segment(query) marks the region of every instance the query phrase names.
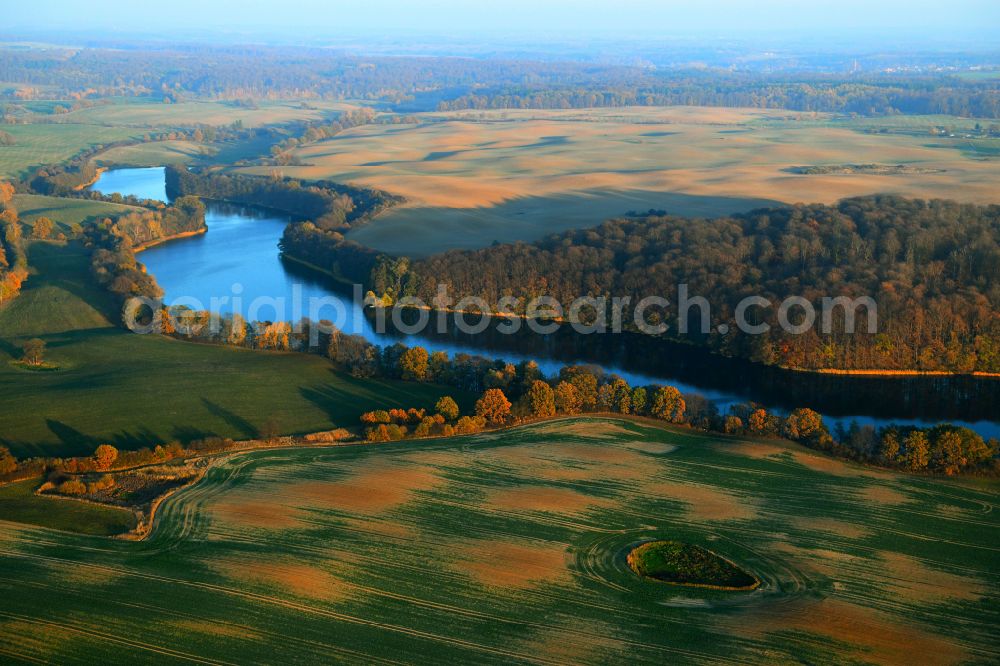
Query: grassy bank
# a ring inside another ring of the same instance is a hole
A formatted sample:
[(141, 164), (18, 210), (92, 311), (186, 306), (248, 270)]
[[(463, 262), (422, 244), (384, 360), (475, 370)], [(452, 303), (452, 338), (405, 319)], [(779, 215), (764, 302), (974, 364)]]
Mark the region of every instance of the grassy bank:
[(7, 521), (97, 536), (111, 536), (123, 533), (135, 528), (135, 517), (130, 510), (56, 497), (37, 496), (34, 492), (40, 481), (35, 479), (0, 486), (0, 521)]
[[(160, 336), (132, 334), (116, 326), (117, 311), (109, 296), (93, 284), (88, 275), (88, 253), (80, 245), (34, 242), (28, 248), (32, 273), (21, 296), (0, 310), (0, 440), (19, 457), (34, 455), (77, 455), (90, 453), (98, 443), (110, 443), (125, 449), (214, 435), (243, 439), (256, 436), (266, 426), (288, 434), (311, 432), (355, 424), (360, 413), (373, 408), (400, 406), (432, 407), (437, 398), (448, 392), (468, 406), (469, 398), (454, 390), (426, 384), (356, 379), (336, 371), (325, 358), (304, 354), (255, 351), (188, 343)], [(28, 372), (10, 363), (20, 357), (20, 344), (32, 337), (40, 337), (48, 344), (47, 359), (60, 369), (54, 372)]]
[(28, 194), (17, 194), (13, 202), (22, 222), (32, 225), (38, 217), (46, 217), (54, 221), (62, 232), (66, 232), (71, 224), (82, 224), (88, 221), (105, 217), (113, 217), (127, 213), (142, 210), (137, 207), (106, 202)]

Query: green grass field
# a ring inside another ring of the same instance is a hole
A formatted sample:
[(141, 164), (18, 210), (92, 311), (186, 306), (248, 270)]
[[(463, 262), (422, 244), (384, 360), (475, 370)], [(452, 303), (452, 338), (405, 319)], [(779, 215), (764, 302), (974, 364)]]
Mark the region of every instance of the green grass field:
[(53, 220), (62, 231), (66, 231), (70, 224), (76, 223), (80, 224), (107, 216), (115, 216), (132, 211), (140, 210), (135, 207), (98, 201), (27, 194), (16, 194), (13, 203), (22, 222), (32, 225), (37, 218), (43, 216)]
[(143, 167), (162, 166), (170, 164), (227, 164), (268, 154), (274, 139), (265, 135), (259, 135), (244, 141), (201, 143), (180, 140), (170, 141), (161, 141), (118, 147), (103, 152), (96, 158), (97, 164), (121, 167)]
[(321, 120), (329, 113), (358, 107), (352, 103), (323, 101), (310, 102), (310, 108), (303, 108), (302, 103), (294, 101), (257, 101), (257, 108), (247, 108), (228, 101), (191, 101), (174, 104), (167, 104), (140, 98), (117, 98), (113, 104), (90, 107), (60, 116), (59, 121), (67, 123), (110, 126), (125, 126), (168, 129), (204, 125), (221, 126), (240, 121), (247, 127), (257, 127), (300, 120)]
[(6, 125), (3, 130), (14, 136), (17, 145), (0, 147), (0, 178), (18, 178), (27, 174), (30, 169), (43, 165), (65, 161), (85, 149), (93, 146), (141, 135), (136, 129), (124, 127), (105, 127), (77, 124), (27, 124), (25, 125)]
[[(0, 533), (1, 652), (11, 658), (63, 663), (128, 660), (132, 663), (191, 660), (218, 663), (270, 663), (279, 651), (286, 663), (682, 663), (994, 663), (1000, 656), (995, 638), (999, 615), (997, 484), (908, 477), (838, 462), (780, 442), (748, 442), (606, 419), (575, 419), (456, 439), (328, 449), (308, 448), (229, 455), (211, 468), (203, 481), (163, 502), (151, 537), (141, 544), (56, 533), (8, 524)], [(628, 568), (624, 556), (641, 540), (671, 538), (709, 548), (759, 576), (764, 584), (754, 592), (728, 592), (671, 586), (640, 578)]]
[(184, 140), (161, 141), (118, 147), (101, 153), (98, 159), (99, 163), (121, 167), (125, 166), (142, 167), (187, 164), (191, 164), (204, 159), (210, 159), (220, 151), (214, 144), (197, 143)]
[[(65, 161), (86, 148), (129, 138), (138, 138), (151, 131), (164, 131), (201, 125), (224, 126), (240, 120), (247, 128), (298, 121), (321, 120), (338, 111), (355, 108), (355, 103), (318, 101), (303, 109), (301, 102), (260, 102), (257, 109), (245, 108), (225, 101), (201, 101), (176, 104), (165, 104), (142, 99), (115, 99), (112, 104), (95, 106), (56, 116), (46, 116), (44, 123), (5, 125), (3, 131), (10, 133), (16, 140), (15, 146), (0, 146), (0, 178), (20, 178), (35, 167)], [(184, 142), (169, 142), (170, 146), (156, 143), (148, 147), (142, 146), (112, 150), (110, 160), (136, 166), (175, 163), (201, 157), (201, 146), (177, 145)], [(267, 151), (258, 145), (248, 146), (208, 146), (209, 153), (220, 152), (219, 159), (223, 164)], [(37, 112), (47, 112), (46, 106), (56, 102), (31, 102)]]
[(50, 528), (100, 536), (112, 536), (126, 532), (135, 526), (135, 515), (129, 510), (72, 500), (34, 495), (34, 490), (40, 483), (34, 479), (0, 486), (0, 520), (33, 525), (43, 525)]
[[(292, 353), (262, 352), (189, 343), (163, 337), (132, 334), (111, 324), (117, 317), (108, 295), (93, 285), (88, 274), (88, 254), (79, 246), (37, 242), (29, 245), (29, 263), (33, 271), (20, 297), (0, 309), (0, 440), (18, 456), (89, 454), (98, 443), (109, 442), (126, 449), (211, 435), (245, 438), (255, 436), (262, 426), (271, 422), (284, 434), (302, 433), (356, 425), (359, 414), (376, 407), (404, 406), (429, 407), (447, 391), (467, 407), (470, 397), (433, 385), (375, 380), (359, 380), (335, 371), (328, 361), (318, 356)], [(46, 359), (60, 368), (54, 372), (29, 372), (10, 363), (20, 357), (20, 344), (32, 337), (41, 337), (48, 345)]]

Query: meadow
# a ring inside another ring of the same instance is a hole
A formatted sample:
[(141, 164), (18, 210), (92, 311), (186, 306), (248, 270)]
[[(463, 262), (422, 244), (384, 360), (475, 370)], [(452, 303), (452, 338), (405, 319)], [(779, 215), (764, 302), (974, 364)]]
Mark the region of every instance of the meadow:
[(137, 207), (107, 202), (29, 194), (16, 194), (13, 200), (13, 204), (18, 213), (21, 222), (30, 226), (40, 217), (47, 217), (57, 224), (58, 231), (67, 232), (71, 224), (82, 224), (106, 217), (113, 217), (139, 210)]
[(103, 127), (79, 124), (26, 124), (24, 125), (4, 125), (4, 131), (12, 135), (16, 142), (15, 146), (0, 146), (0, 179), (14, 179), (26, 176), (31, 170), (40, 166), (66, 161), (85, 149), (115, 141), (134, 138), (141, 136), (141, 132), (129, 127)]
[[(224, 126), (240, 121), (245, 127), (258, 127), (299, 121), (320, 120), (335, 112), (357, 107), (349, 103), (319, 101), (307, 104), (300, 102), (261, 102), (253, 108), (222, 101), (195, 101), (172, 104), (136, 99), (115, 99), (113, 103), (84, 108), (64, 114), (36, 116), (31, 124), (4, 125), (3, 130), (13, 136), (16, 142), (14, 146), (0, 146), (0, 178), (21, 178), (35, 167), (62, 162), (88, 148), (126, 139), (138, 139), (150, 132), (160, 132), (203, 125)], [(233, 161), (266, 151), (267, 147), (253, 152), (259, 145), (244, 146), (235, 150), (227, 144), (187, 145), (183, 142), (170, 142), (166, 145), (155, 143), (150, 146), (113, 149), (104, 161), (143, 166), (189, 161), (219, 153), (222, 161)], [(30, 108), (45, 111), (36, 104)], [(150, 161), (150, 155), (155, 155), (155, 161)]]
[[(298, 149), (301, 166), (282, 167), (284, 175), (351, 182), (377, 187), (406, 197), (408, 203), (349, 233), (353, 240), (389, 252), (419, 256), (454, 248), (482, 247), (495, 242), (530, 241), (558, 231), (597, 224), (630, 211), (662, 210), (684, 216), (717, 216), (781, 202), (830, 203), (847, 196), (881, 193), (927, 198), (942, 197), (977, 203), (993, 203), (1000, 165), (988, 149), (1000, 147), (1000, 139), (976, 140), (931, 136), (930, 129), (938, 124), (971, 127), (974, 121), (939, 116), (873, 119), (778, 111), (673, 107), (550, 111), (533, 110), (418, 114), (416, 124), (360, 126), (334, 138)], [(804, 175), (791, 172), (795, 166), (867, 164), (906, 164), (912, 172), (890, 175), (860, 174)], [(249, 172), (265, 174), (269, 169), (250, 167)]]
[(34, 492), (40, 483), (36, 478), (0, 486), (0, 514), (3, 520), (32, 525), (42, 525), (55, 529), (102, 536), (113, 536), (126, 532), (135, 526), (136, 521), (132, 512), (126, 509), (58, 498), (39, 496)]
[(295, 121), (321, 120), (330, 112), (356, 108), (356, 105), (344, 102), (311, 101), (307, 104), (299, 101), (255, 101), (253, 106), (240, 105), (231, 101), (195, 100), (169, 104), (140, 98), (119, 98), (109, 105), (102, 105), (85, 108), (55, 117), (58, 122), (102, 126), (126, 126), (146, 128), (189, 127), (200, 125), (220, 126), (240, 122), (246, 127), (258, 127)]
[[(197, 660), (206, 663), (263, 663), (280, 653), (287, 663), (624, 663), (913, 663), (995, 662), (1000, 656), (994, 632), (1000, 617), (995, 483), (904, 476), (832, 460), (781, 441), (747, 441), (605, 418), (578, 418), (453, 439), (370, 446), (283, 449), (226, 455), (211, 466), (202, 482), (165, 500), (150, 538), (137, 544), (5, 523), (0, 538), (4, 606), (0, 611), (0, 652), (8, 658), (52, 662)], [(752, 593), (680, 587), (640, 578), (628, 568), (625, 555), (639, 542), (660, 537), (707, 547), (762, 579)]]
[(103, 152), (99, 155), (98, 162), (104, 164), (118, 166), (132, 166), (139, 167), (189, 164), (204, 159), (209, 159), (218, 153), (219, 149), (216, 145), (201, 143), (185, 140), (168, 140), (116, 147)]
[[(450, 392), (467, 408), (470, 398), (454, 390), (426, 384), (356, 379), (335, 370), (328, 360), (315, 355), (258, 351), (191, 343), (156, 335), (136, 335), (117, 326), (119, 315), (108, 294), (91, 282), (87, 251), (76, 243), (64, 244), (35, 241), (28, 246), (28, 257), (32, 272), (20, 297), (0, 309), (0, 441), (19, 457), (35, 455), (87, 455), (101, 442), (132, 449), (176, 440), (185, 441), (211, 435), (238, 438), (253, 438), (266, 426), (287, 434), (313, 432), (356, 423), (361, 412), (376, 407), (431, 407), (439, 396)], [(20, 358), (22, 342), (37, 336), (47, 343), (46, 360), (59, 367), (55, 372), (31, 372), (11, 362)]]

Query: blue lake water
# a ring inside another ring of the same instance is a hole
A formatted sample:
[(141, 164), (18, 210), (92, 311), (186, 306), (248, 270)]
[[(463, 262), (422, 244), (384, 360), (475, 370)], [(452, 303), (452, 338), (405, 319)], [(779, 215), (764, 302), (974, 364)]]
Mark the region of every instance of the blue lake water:
[[(671, 384), (686, 393), (698, 393), (718, 403), (723, 410), (731, 403), (752, 401), (780, 411), (806, 405), (823, 412), (830, 422), (856, 422), (863, 424), (909, 423), (927, 425), (940, 420), (962, 423), (987, 436), (999, 436), (997, 382), (970, 378), (893, 378), (824, 377), (776, 370), (716, 357), (687, 346), (622, 337), (565, 335), (539, 336), (462, 335), (454, 331), (406, 335), (393, 330), (378, 332), (351, 287), (340, 285), (280, 257), (278, 244), (289, 217), (226, 203), (206, 201), (208, 233), (165, 243), (143, 251), (139, 257), (164, 290), (166, 302), (225, 313), (238, 312), (248, 320), (298, 320), (303, 316), (334, 321), (344, 332), (360, 334), (375, 344), (388, 345), (398, 341), (422, 345), (431, 351), (460, 352), (513, 361), (534, 360), (550, 377), (568, 363), (596, 363), (634, 384)], [(109, 170), (101, 175), (92, 190), (166, 200), (163, 168)]]

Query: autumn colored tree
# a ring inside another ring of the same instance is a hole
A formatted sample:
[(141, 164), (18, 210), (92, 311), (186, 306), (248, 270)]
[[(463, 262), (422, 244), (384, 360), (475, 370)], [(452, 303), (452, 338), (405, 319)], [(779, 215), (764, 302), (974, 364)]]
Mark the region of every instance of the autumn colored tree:
[(428, 367), (429, 379), (439, 383), (448, 383), (450, 376), (450, 364), (448, 354), (443, 351), (436, 351), (431, 354)]
[(401, 356), (399, 362), (399, 369), (403, 380), (419, 381), (423, 381), (427, 379), (429, 366), (429, 355), (426, 349), (419, 346), (408, 348)]
[(26, 363), (35, 366), (41, 365), (44, 359), (44, 355), (46, 344), (42, 339), (34, 338), (25, 342), (23, 346), (23, 358)]
[(289, 350), (289, 344), (291, 332), (291, 325), (287, 322), (264, 322), (258, 325), (256, 332), (256, 341), (258, 348), (285, 351)]
[(510, 363), (504, 363), (501, 367), (488, 370), (484, 376), (483, 381), (483, 385), (487, 388), (497, 388), (504, 389), (509, 387), (514, 381), (517, 375), (517, 369), (515, 365)]
[(445, 421), (443, 416), (439, 414), (432, 416), (424, 416), (414, 430), (414, 436), (421, 437), (440, 434)]
[(727, 415), (724, 420), (723, 427), (723, 431), (727, 434), (739, 434), (743, 432), (743, 421), (737, 415)]
[(454, 421), (460, 416), (460, 410), (455, 400), (449, 396), (442, 396), (437, 402), (435, 406), (435, 411), (442, 416), (448, 421)]
[(557, 412), (567, 414), (578, 414), (582, 408), (582, 400), (575, 386), (571, 383), (567, 381), (561, 381), (557, 385), (554, 391), (554, 399)]
[(554, 416), (556, 412), (554, 394), (552, 389), (549, 384), (544, 381), (536, 379), (532, 381), (525, 396), (531, 415), (538, 417), (547, 417)]
[(595, 409), (597, 402), (597, 379), (592, 373), (581, 371), (571, 375), (567, 381), (575, 388), (579, 396), (581, 403), (581, 409), (587, 411)]
[(903, 442), (903, 463), (906, 469), (913, 471), (920, 471), (926, 469), (929, 462), (929, 444), (927, 436), (925, 432), (920, 430), (914, 430), (907, 435)]
[(0, 205), (6, 205), (10, 203), (15, 193), (14, 187), (8, 182), (4, 181), (0, 181)]
[(532, 360), (519, 362), (515, 368), (515, 377), (521, 392), (526, 393), (534, 381), (543, 379), (543, 374), (537, 363)]
[(87, 490), (86, 484), (77, 479), (73, 478), (60, 483), (56, 488), (56, 492), (66, 495), (73, 495), (77, 496), (86, 494)]
[(623, 379), (619, 378), (614, 380), (610, 385), (613, 391), (612, 406), (613, 411), (623, 414), (632, 414), (632, 390), (628, 383)]
[(882, 433), (879, 444), (878, 457), (883, 464), (890, 465), (896, 464), (901, 450), (901, 445), (898, 431), (894, 429), (888, 429)]
[(374, 410), (362, 414), (360, 418), (362, 423), (371, 424), (386, 424), (390, 423), (392, 419), (386, 410)]
[(752, 411), (748, 416), (747, 425), (748, 430), (751, 434), (760, 435), (769, 434), (771, 430), (771, 417), (765, 409), (759, 408)]
[(384, 423), (380, 425), (366, 429), (365, 436), (366, 441), (371, 442), (377, 442), (388, 441), (388, 431)]
[(176, 332), (170, 310), (166, 307), (161, 307), (156, 314), (156, 319), (160, 332), (165, 335), (170, 335)]
[(601, 385), (597, 392), (597, 408), (601, 411), (606, 411), (626, 414), (631, 413), (631, 390), (628, 385), (624, 380), (619, 378), (609, 383)]
[(808, 408), (797, 408), (787, 418), (784, 425), (783, 434), (790, 439), (797, 441), (806, 441), (813, 440), (822, 434), (826, 432), (821, 415)]
[(929, 465), (937, 471), (943, 472), (947, 475), (953, 475), (962, 469), (968, 462), (961, 437), (955, 430), (946, 430), (939, 433), (934, 440)]
[(16, 297), (20, 290), (25, 277), (25, 273), (21, 271), (15, 270), (5, 273), (0, 273), (0, 305), (12, 298)]
[(105, 474), (95, 481), (86, 484), (86, 490), (87, 494), (94, 494), (114, 487), (116, 483), (114, 479), (111, 475)]
[(454, 427), (454, 434), (473, 434), (482, 430), (486, 424), (486, 418), (478, 415), (474, 417), (466, 416), (459, 418)]
[(486, 390), (481, 398), (476, 402), (475, 409), (476, 415), (481, 416), (490, 423), (495, 425), (499, 425), (504, 423), (510, 414), (512, 404), (501, 389), (497, 388), (492, 388)]
[(111, 467), (118, 458), (119, 452), (114, 446), (107, 444), (102, 444), (97, 447), (93, 456), (95, 467), (99, 470), (103, 471), (111, 468)]
[(641, 387), (637, 387), (632, 391), (631, 398), (632, 413), (639, 415), (645, 414), (648, 401), (647, 389)]
[(614, 395), (613, 389), (609, 384), (604, 384), (598, 388), (597, 393), (596, 410), (604, 412), (613, 411)]
[(686, 404), (679, 390), (671, 386), (665, 386), (657, 389), (654, 394), (650, 409), (650, 415), (660, 419), (675, 423), (683, 423), (686, 408)]
[(226, 344), (237, 346), (241, 346), (245, 343), (247, 336), (247, 325), (245, 320), (239, 313), (235, 313), (224, 322), (223, 331), (225, 338)]
[(0, 475), (9, 474), (17, 470), (17, 460), (11, 455), (10, 450), (6, 446), (0, 445)]
[(32, 230), (32, 236), (37, 239), (48, 239), (51, 235), (55, 228), (53, 221), (47, 217), (41, 216), (35, 220)]

